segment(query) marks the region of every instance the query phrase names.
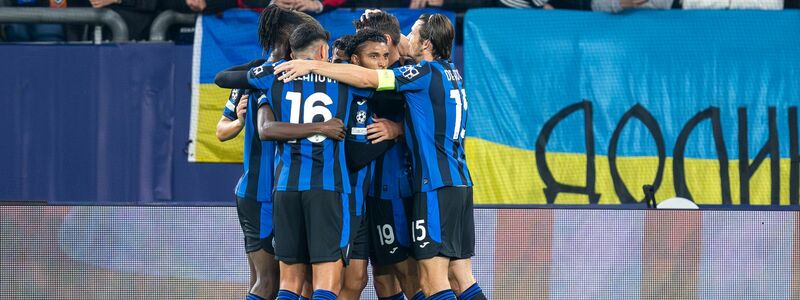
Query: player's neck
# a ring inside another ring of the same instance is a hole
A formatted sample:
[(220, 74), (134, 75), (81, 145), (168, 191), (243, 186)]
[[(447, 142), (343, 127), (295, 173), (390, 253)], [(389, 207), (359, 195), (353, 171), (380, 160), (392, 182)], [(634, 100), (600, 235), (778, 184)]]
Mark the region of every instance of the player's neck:
[(393, 46), (390, 48), (388, 60), (389, 62), (389, 66), (393, 65), (395, 63), (400, 60), (400, 56), (401, 57), (398, 49), (397, 46)]
[(427, 51), (424, 51), (422, 54), (421, 60), (428, 61), (433, 61), (437, 59), (433, 56), (433, 54)]

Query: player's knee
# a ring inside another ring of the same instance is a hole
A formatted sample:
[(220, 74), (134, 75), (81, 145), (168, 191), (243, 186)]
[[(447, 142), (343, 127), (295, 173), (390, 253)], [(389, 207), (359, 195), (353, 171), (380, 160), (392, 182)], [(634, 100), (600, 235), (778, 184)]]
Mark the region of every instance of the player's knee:
[(344, 281), (344, 288), (351, 291), (359, 291), (364, 289), (368, 283), (368, 277), (366, 272), (352, 272), (347, 274), (347, 278)]

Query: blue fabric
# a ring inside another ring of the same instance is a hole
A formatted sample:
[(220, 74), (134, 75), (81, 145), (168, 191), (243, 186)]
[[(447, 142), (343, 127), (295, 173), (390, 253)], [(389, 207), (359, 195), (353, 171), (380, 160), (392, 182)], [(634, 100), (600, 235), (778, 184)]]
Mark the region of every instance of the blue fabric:
[[(738, 108), (747, 108), (749, 160), (754, 158), (768, 136), (767, 107), (776, 107), (780, 156), (787, 159), (789, 152), (788, 107), (797, 105), (800, 98), (800, 84), (796, 84), (800, 65), (800, 11), (740, 11), (732, 10), (684, 11), (680, 10), (658, 11), (643, 10), (622, 15), (560, 10), (552, 11), (493, 9), (474, 9), (466, 13), (464, 45), (466, 82), (470, 113), (469, 136), (523, 149), (534, 150), (538, 136), (547, 120), (567, 106), (585, 99), (593, 103), (593, 126), (597, 155), (608, 155), (609, 144), (618, 122), (626, 111), (639, 104), (652, 114), (661, 129), (667, 156), (672, 157), (677, 138), (686, 122), (699, 112), (711, 107), (719, 109), (725, 144), (729, 157), (736, 158), (739, 152)], [(577, 112), (557, 125), (547, 146), (548, 152), (585, 153), (583, 115)], [(619, 156), (653, 156), (657, 154), (655, 142), (641, 122), (634, 120), (620, 134)], [(688, 158), (716, 159), (717, 155), (710, 122), (704, 121), (693, 133), (684, 154)], [(547, 28), (547, 30), (506, 30), (509, 28)]]
[[(463, 292), (462, 294), (458, 296), (458, 300), (470, 300), (474, 298), (475, 296), (483, 294), (482, 290), (478, 284), (479, 283), (475, 283)], [(485, 299), (485, 295), (484, 298), (482, 299)]]
[(313, 292), (312, 299), (315, 300), (336, 300), (337, 298), (336, 294), (332, 292), (327, 290), (318, 289)]
[(406, 99), (409, 119), (405, 120), (406, 141), (411, 152), (413, 171), (414, 192), (425, 192), (448, 186), (473, 186), (466, 162), (463, 143), (467, 121), (467, 110), (468, 106), (461, 75), (452, 63), (441, 61), (423, 62), (416, 65), (393, 68), (397, 91), (403, 92)]
[(250, 293), (248, 293), (245, 299), (248, 300), (265, 300), (265, 299), (257, 295)]
[[(257, 111), (259, 99), (264, 98), (262, 92), (249, 92), (248, 106), (245, 116), (244, 130), (243, 173), (236, 187), (235, 192), (239, 197), (246, 198), (254, 198), (261, 202), (271, 203), (274, 172), (274, 164), (275, 142), (267, 140), (260, 140), (257, 130)], [(271, 215), (269, 219), (271, 222)]]
[(279, 290), (277, 296), (275, 300), (297, 300), (301, 297), (300, 296), (290, 291), (286, 290)]
[(427, 298), (427, 300), (456, 300), (457, 298), (454, 292), (453, 291), (448, 289), (449, 290), (444, 290), (437, 293)]
[(410, 300), (425, 300), (425, 296), (423, 292), (421, 291), (417, 292)]

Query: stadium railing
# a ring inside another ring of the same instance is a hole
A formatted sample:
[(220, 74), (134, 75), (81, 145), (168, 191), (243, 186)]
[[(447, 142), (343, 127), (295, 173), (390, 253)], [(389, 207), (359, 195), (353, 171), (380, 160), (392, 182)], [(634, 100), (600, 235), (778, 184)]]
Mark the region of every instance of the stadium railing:
[(0, 23), (66, 23), (95, 24), (108, 26), (112, 33), (112, 42), (127, 42), (129, 39), (129, 32), (126, 24), (119, 14), (109, 9), (79, 8), (52, 9), (44, 7), (0, 7)]
[(196, 14), (185, 13), (181, 13), (171, 10), (167, 10), (160, 13), (154, 20), (151, 26), (150, 35), (150, 41), (165, 41), (167, 31), (172, 25), (176, 24), (193, 25), (196, 18)]

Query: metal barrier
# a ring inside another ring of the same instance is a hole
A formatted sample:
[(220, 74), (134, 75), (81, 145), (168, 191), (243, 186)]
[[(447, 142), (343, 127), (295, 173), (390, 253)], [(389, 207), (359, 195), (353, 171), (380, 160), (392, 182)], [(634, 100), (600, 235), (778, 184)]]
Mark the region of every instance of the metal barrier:
[(112, 41), (117, 42), (125, 42), (129, 40), (129, 34), (127, 26), (123, 19), (115, 12), (109, 9), (78, 8), (53, 9), (41, 7), (0, 7), (0, 23), (59, 23), (102, 24), (108, 26), (112, 33)]
[(183, 13), (179, 13), (172, 10), (166, 10), (158, 15), (152, 23), (150, 33), (150, 41), (165, 41), (166, 33), (170, 26), (174, 24), (180, 24), (193, 25), (196, 18), (196, 14)]

